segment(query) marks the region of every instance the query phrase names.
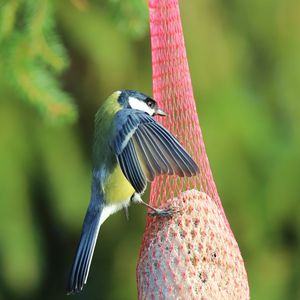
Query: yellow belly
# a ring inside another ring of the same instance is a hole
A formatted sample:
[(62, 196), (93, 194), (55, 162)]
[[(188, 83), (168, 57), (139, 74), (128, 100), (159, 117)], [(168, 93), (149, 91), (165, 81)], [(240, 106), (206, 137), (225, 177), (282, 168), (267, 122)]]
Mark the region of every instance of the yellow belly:
[(105, 196), (107, 203), (114, 203), (123, 202), (129, 200), (135, 191), (131, 184), (129, 182), (124, 175), (119, 165), (117, 165), (115, 169), (113, 171), (108, 177), (105, 182), (104, 188)]

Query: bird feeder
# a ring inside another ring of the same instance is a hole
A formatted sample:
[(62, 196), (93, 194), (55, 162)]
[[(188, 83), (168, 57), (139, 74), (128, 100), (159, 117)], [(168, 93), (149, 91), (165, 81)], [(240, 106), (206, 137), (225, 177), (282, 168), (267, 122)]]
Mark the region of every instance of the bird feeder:
[(147, 216), (146, 224), (137, 269), (138, 299), (249, 299), (249, 289), (246, 270), (238, 245), (231, 230), (223, 209), (210, 168), (198, 119), (189, 70), (180, 16), (178, 0), (149, 0), (150, 31), (151, 37), (152, 61), (153, 94), (154, 98), (162, 109), (167, 112), (168, 117), (158, 119), (180, 142), (198, 164), (200, 172), (197, 176), (188, 178), (179, 178), (175, 176), (163, 176), (157, 177), (151, 186), (149, 203), (154, 206), (166, 208), (172, 206), (177, 212), (171, 217)]

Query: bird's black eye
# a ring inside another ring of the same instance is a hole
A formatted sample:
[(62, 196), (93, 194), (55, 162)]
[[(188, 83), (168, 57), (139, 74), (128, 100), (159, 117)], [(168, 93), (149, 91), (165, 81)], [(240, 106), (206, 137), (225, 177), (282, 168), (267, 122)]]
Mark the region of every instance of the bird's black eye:
[(155, 101), (154, 101), (151, 99), (147, 99), (146, 103), (152, 110), (155, 106)]

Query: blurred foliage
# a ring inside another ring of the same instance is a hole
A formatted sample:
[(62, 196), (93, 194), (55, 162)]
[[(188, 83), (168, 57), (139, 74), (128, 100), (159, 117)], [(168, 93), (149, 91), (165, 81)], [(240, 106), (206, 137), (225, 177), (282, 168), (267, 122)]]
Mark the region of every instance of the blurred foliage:
[(110, 11), (114, 21), (117, 25), (119, 29), (126, 33), (129, 33), (132, 37), (136, 38), (143, 37), (147, 31), (148, 27), (148, 22), (147, 3), (146, 1), (138, 0), (122, 1), (124, 0), (109, 0), (108, 2)]
[(68, 66), (68, 61), (65, 50), (59, 41), (54, 29), (54, 23), (55, 23), (51, 1), (19, 0), (6, 1), (1, 7), (0, 16), (0, 41), (1, 57), (5, 58), (1, 62), (8, 81), (14, 86), (14, 90), (18, 93), (20, 98), (24, 99), (41, 112), (49, 119), (56, 121), (72, 121), (76, 118), (77, 112), (69, 95), (61, 90), (56, 75), (62, 72)]
[[(129, 88), (151, 93), (151, 65), (147, 18), (146, 1), (80, 0), (60, 1), (0, 0), (0, 202), (0, 299), (63, 299), (69, 270), (79, 236), (83, 218), (89, 199), (93, 116), (102, 101), (115, 89)], [(300, 83), (300, 31), (300, 1), (253, 0), (249, 2), (233, 0), (181, 1), (181, 11), (190, 67), (200, 120), (212, 169), (226, 213), (245, 260), (253, 299), (300, 299), (300, 187), (298, 182), (300, 177)], [(129, 223), (120, 212), (104, 224), (96, 250), (88, 285), (77, 299), (136, 299), (135, 268), (144, 225), (145, 210), (140, 207), (131, 207)], [(53, 124), (71, 122), (76, 119), (78, 109), (78, 122), (72, 126), (49, 126)], [(32, 106), (42, 113), (38, 115)]]

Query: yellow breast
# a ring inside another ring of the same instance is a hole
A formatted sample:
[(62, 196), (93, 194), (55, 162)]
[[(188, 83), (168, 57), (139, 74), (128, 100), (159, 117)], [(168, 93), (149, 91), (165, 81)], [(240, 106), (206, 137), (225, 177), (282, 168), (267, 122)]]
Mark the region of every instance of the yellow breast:
[(129, 200), (135, 191), (131, 184), (130, 183), (126, 178), (123, 173), (119, 165), (116, 165), (116, 166), (113, 171), (107, 178), (105, 182), (104, 187), (105, 196), (107, 203), (114, 203), (123, 202)]

